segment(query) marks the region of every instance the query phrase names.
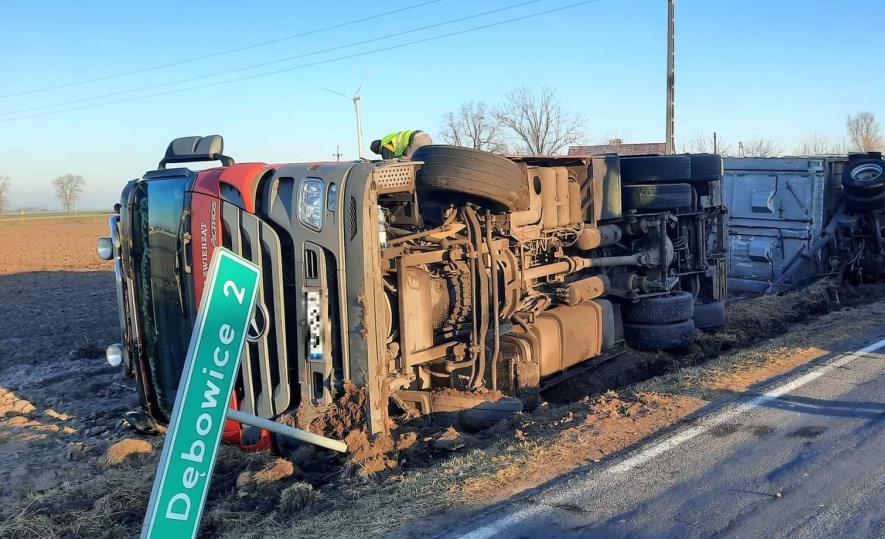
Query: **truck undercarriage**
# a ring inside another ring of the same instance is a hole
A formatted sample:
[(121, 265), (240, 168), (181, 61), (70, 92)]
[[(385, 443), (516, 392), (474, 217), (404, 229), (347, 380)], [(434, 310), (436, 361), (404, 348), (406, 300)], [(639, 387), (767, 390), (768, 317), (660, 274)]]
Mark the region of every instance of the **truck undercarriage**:
[[(725, 236), (720, 156), (501, 156), (453, 146), (424, 146), (407, 160), (344, 163), (236, 164), (223, 154), (218, 136), (174, 140), (159, 168), (126, 185), (118, 213), (111, 221), (112, 237), (99, 241), (117, 266), (122, 342), (109, 348), (108, 357), (134, 375), (146, 413), (131, 422), (168, 421), (209, 262), (215, 247), (224, 246), (262, 267), (261, 289), (231, 407), (261, 417), (305, 425), (330, 409), (348, 381), (365, 390), (367, 431), (376, 435), (389, 429), (389, 413), (396, 410), (452, 421), (467, 414), (473, 422), (493, 422), (537, 404), (539, 391), (623, 345), (646, 350), (689, 347), (697, 327), (709, 330), (724, 324)], [(284, 439), (228, 421), (224, 439), (251, 449), (282, 448)], [(166, 168), (166, 163), (220, 160), (224, 166), (199, 172)]]

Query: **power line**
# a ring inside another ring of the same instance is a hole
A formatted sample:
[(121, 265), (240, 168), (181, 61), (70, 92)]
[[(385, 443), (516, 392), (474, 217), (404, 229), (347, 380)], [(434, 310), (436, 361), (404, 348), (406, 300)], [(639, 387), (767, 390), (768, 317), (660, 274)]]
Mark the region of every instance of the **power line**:
[(0, 117), (75, 104), (133, 93), (161, 88), (249, 70), (340, 50), (435, 28), (518, 8), (541, 1), (543, 0), (529, 0), (522, 3), (459, 18), (418, 28), (356, 42), (275, 60), (245, 66), (233, 69), (149, 86), (63, 102), (0, 113)]
[(138, 96), (126, 99), (43, 113), (7, 119), (0, 119), (1, 123), (65, 113), (162, 96), (211, 87), (273, 75), (277, 74), (364, 56), (380, 52), (389, 52), (391, 48), (409, 46), (464, 34), (532, 18), (546, 15), (597, 2), (601, 0), (584, 0), (584, 1), (540, 12), (458, 31), (404, 43), (390, 47), (386, 47), (325, 60), (293, 67), (206, 84), (143, 96)]
[(49, 87), (21, 92), (12, 94), (0, 95), (0, 99), (29, 95), (39, 93), (123, 77), (185, 64), (265, 46), (340, 28), (415, 9), (439, 2), (444, 0), (430, 0), (425, 2), (363, 18), (298, 34), (283, 37), (272, 40), (191, 58), (154, 66), (106, 76)]

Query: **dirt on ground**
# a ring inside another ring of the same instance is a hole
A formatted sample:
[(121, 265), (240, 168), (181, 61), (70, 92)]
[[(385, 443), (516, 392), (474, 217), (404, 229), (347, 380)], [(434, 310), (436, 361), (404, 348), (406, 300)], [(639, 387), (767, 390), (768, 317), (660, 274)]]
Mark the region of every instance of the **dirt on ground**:
[[(700, 334), (692, 348), (671, 353), (626, 352), (545, 392), (540, 407), (481, 431), (438, 426), (408, 415), (394, 419), (390, 438), (371, 439), (362, 421), (366, 393), (349, 384), (334, 413), (302, 422), (309, 430), (346, 440), (352, 451), (349, 457), (304, 444), (286, 459), (223, 445), (216, 464), (201, 531), (201, 537), (347, 537), (387, 533), (402, 537), (404, 522), (458, 508), (484, 506), (638, 444), (720, 398), (829, 354), (837, 344), (875, 329), (885, 305), (885, 286), (851, 287), (822, 282), (796, 294), (731, 301), (728, 306), (728, 325), (716, 333)], [(0, 223), (0, 537), (131, 537), (139, 532), (164, 436), (137, 434), (120, 425), (120, 415), (139, 406), (132, 380), (103, 361), (104, 348), (119, 339), (111, 263), (96, 258), (95, 239), (108, 233), (106, 217)]]

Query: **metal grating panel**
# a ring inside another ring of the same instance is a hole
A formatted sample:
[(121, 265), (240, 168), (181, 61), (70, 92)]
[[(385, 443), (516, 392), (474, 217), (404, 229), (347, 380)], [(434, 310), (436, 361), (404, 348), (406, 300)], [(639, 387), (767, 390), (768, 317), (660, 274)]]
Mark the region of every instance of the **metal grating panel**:
[(415, 164), (404, 164), (402, 165), (387, 165), (374, 169), (373, 174), (373, 178), (377, 185), (379, 194), (383, 194), (413, 190), (415, 186)]

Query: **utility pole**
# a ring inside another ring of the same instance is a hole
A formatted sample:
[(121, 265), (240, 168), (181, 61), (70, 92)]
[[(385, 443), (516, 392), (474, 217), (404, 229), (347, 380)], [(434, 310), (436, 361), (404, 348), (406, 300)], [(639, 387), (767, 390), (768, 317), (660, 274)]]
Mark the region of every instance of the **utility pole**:
[(666, 154), (675, 154), (674, 124), (675, 92), (675, 0), (668, 0), (668, 44), (667, 77), (667, 94), (666, 117)]
[(336, 146), (336, 153), (335, 153), (332, 155), (336, 157), (336, 161), (340, 161), (340, 158), (343, 154), (340, 153), (340, 146)]

